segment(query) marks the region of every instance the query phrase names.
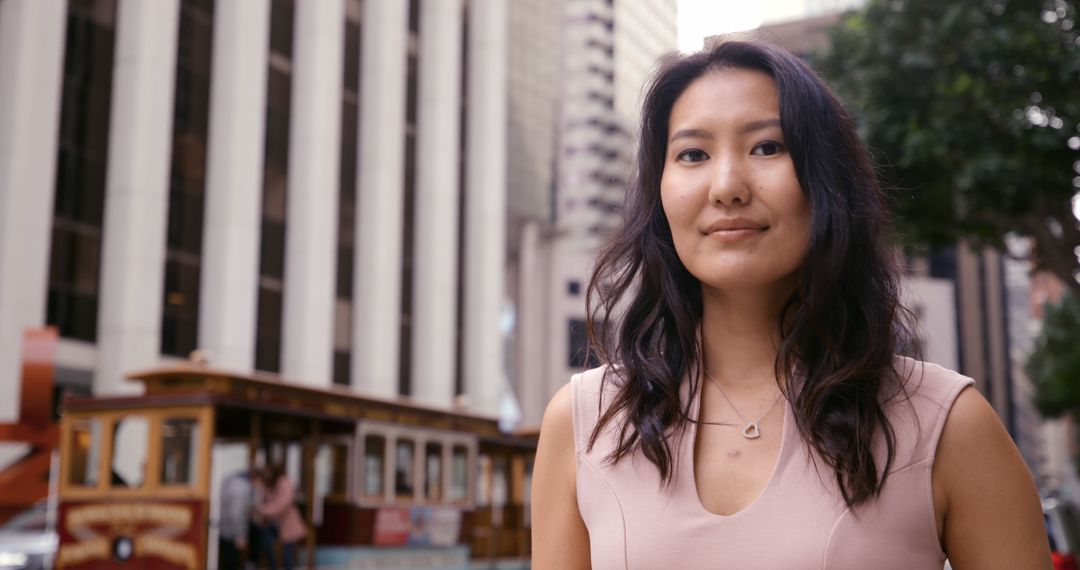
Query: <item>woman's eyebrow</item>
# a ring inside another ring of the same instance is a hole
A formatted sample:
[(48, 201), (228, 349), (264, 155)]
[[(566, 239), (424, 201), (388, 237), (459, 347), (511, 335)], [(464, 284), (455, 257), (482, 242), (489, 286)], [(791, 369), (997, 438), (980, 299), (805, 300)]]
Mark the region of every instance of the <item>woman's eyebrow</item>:
[(780, 127), (781, 123), (779, 118), (770, 118), (751, 122), (744, 125), (739, 129), (739, 134), (746, 134), (755, 131), (771, 127)]
[(670, 143), (682, 138), (714, 139), (715, 137), (708, 131), (700, 129), (682, 129), (675, 132), (670, 138), (668, 142)]
[[(781, 123), (779, 118), (771, 118), (750, 122), (745, 124), (738, 129), (738, 134), (742, 135), (767, 128), (772, 127), (780, 127)], [(671, 136), (668, 142), (669, 144), (681, 138), (715, 139), (715, 136), (709, 131), (701, 129), (680, 129)]]

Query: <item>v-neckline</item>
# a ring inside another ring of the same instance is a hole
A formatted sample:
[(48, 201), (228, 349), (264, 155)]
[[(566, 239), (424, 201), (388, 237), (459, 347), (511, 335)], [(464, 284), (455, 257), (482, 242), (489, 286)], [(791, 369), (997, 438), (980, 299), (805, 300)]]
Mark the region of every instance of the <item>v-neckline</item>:
[[(776, 482), (781, 467), (784, 463), (792, 445), (789, 441), (789, 427), (793, 420), (789, 411), (790, 407), (786, 399), (781, 403), (782, 415), (782, 427), (780, 448), (777, 453), (776, 459), (764, 486), (755, 498), (743, 508), (731, 514), (723, 514), (712, 512), (704, 506), (699, 493), (696, 472), (696, 449), (699, 426), (697, 422), (689, 422), (687, 437), (684, 437), (685, 443), (683, 453), (686, 469), (687, 490), (697, 510), (705, 516), (720, 519), (733, 519), (741, 516), (757, 507), (767, 496)], [(700, 383), (696, 394), (691, 394), (692, 402), (690, 417), (696, 419), (700, 418), (701, 401), (704, 386)]]

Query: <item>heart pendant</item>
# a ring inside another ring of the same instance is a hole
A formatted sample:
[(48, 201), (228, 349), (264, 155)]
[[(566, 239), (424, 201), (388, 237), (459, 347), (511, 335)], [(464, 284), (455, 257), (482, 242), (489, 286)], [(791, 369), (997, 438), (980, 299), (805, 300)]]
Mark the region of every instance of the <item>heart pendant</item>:
[(742, 432), (743, 436), (748, 439), (755, 439), (760, 437), (760, 432), (757, 422), (748, 422), (746, 426)]

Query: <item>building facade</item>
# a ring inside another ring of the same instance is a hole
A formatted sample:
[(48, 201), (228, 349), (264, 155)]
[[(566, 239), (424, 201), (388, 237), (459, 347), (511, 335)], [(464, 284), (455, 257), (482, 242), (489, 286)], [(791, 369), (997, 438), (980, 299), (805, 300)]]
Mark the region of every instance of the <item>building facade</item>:
[(585, 297), (594, 258), (606, 238), (623, 222), (621, 208), (633, 163), (636, 124), (645, 83), (658, 58), (676, 48), (676, 8), (674, 0), (563, 0), (557, 18), (560, 51), (552, 161), (553, 185), (547, 221), (523, 227), (520, 243), (517, 306), (521, 326), (517, 331), (513, 386), (521, 401), (524, 425), (539, 425), (545, 403), (575, 373), (596, 364), (587, 351)]
[[(399, 0), (230, 0), (0, 0), (0, 315), (0, 394), (18, 395), (22, 331), (49, 326), (58, 328), (56, 382), (63, 391), (107, 395), (134, 391), (125, 374), (197, 352), (212, 364), (239, 371), (264, 371), (314, 386), (347, 385), (362, 393), (496, 415), (518, 400), (526, 425), (537, 425), (548, 398), (580, 364), (588, 267), (602, 238), (618, 223), (641, 85), (657, 56), (675, 48), (675, 3), (634, 0)], [(15, 419), (17, 397), (0, 399), (0, 420)]]
[(14, 420), (23, 330), (57, 326), (57, 385), (77, 393), (114, 394), (135, 390), (124, 374), (198, 351), (213, 364), (240, 371), (263, 370), (313, 386), (348, 385), (361, 392), (495, 415), (504, 381), (504, 344), (499, 315), (506, 295), (510, 5), (506, 0), (321, 1), (265, 0), (1, 0), (0, 5), (0, 324), (0, 417)]

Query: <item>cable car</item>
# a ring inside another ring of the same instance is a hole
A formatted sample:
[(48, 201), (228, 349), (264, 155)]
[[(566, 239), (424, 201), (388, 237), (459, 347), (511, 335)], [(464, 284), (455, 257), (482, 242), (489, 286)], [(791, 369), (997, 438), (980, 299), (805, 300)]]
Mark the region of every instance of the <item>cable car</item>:
[(57, 569), (105, 568), (178, 569), (217, 568), (217, 526), (222, 482), (230, 475), (269, 465), (280, 465), (297, 486), (296, 502), (307, 528), (306, 540), (300, 545), (298, 567), (465, 567), (479, 560), (500, 559), (500, 567), (527, 567), (529, 486), (538, 433), (500, 433), (497, 419), (418, 405), (406, 401), (364, 397), (344, 387), (314, 388), (263, 373), (239, 374), (194, 364), (182, 364), (134, 373), (129, 377), (145, 386), (139, 396), (69, 397), (62, 404)]

